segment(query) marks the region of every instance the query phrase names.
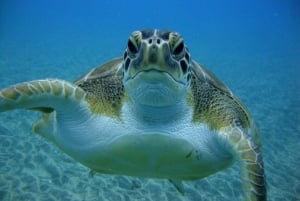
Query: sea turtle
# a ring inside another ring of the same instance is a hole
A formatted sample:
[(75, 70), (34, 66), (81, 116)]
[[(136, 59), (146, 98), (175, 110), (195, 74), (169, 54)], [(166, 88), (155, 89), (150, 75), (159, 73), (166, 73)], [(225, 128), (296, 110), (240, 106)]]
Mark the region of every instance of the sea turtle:
[(37, 80), (18, 84), (7, 88), (0, 91), (0, 112), (15, 109), (23, 109), (37, 110), (43, 113), (42, 117), (33, 127), (33, 131), (56, 144), (62, 151), (95, 172), (131, 176), (169, 179), (179, 191), (183, 193), (182, 180), (194, 180), (203, 178), (229, 167), (236, 161), (240, 161), (243, 185), (247, 201), (261, 201), (266, 200), (266, 187), (260, 141), (257, 130), (246, 109), (225, 85), (206, 69), (191, 58), (189, 51), (180, 34), (171, 30), (137, 30), (130, 35), (123, 57), (114, 59), (92, 70), (78, 79), (73, 83), (67, 81), (56, 79)]

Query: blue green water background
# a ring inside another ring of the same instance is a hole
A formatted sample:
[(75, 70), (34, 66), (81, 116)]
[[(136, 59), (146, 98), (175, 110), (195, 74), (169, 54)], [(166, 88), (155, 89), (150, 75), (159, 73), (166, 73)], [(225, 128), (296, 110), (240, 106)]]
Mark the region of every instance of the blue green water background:
[[(300, 201), (300, 40), (300, 0), (258, 0), (246, 1), (230, 0), (226, 1), (211, 0), (135, 1), (99, 0), (89, 1), (67, 0), (63, 1), (37, 0), (0, 0), (0, 88), (23, 81), (45, 78), (59, 78), (71, 81), (95, 66), (123, 54), (129, 34), (135, 30), (147, 28), (172, 29), (181, 33), (190, 50), (192, 57), (207, 67), (229, 86), (236, 95), (246, 104), (258, 126), (263, 143), (263, 149), (268, 187), (268, 201)], [(181, 196), (171, 184), (164, 180), (103, 175), (97, 174), (92, 179), (88, 177), (89, 170), (62, 153), (54, 146), (31, 132), (31, 126), (38, 117), (37, 113), (26, 111), (13, 111), (0, 114), (0, 200), (10, 201), (41, 200), (66, 200), (75, 201), (104, 200), (111, 201), (115, 200), (158, 201), (170, 200), (209, 201), (222, 201), (243, 200), (238, 165), (203, 180), (192, 182), (185, 182), (186, 196)]]

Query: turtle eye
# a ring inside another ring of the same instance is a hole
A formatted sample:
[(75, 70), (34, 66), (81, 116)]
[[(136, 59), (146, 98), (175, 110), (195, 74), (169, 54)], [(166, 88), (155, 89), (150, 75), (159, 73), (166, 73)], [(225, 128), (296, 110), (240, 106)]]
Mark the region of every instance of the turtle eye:
[(182, 37), (177, 33), (173, 32), (172, 31), (169, 35), (169, 43), (171, 51), (174, 56), (179, 57), (184, 55), (185, 47)]
[(142, 37), (141, 32), (137, 31), (135, 32), (133, 32), (129, 38), (127, 45), (127, 48), (130, 53), (134, 54), (138, 53), (141, 43)]
[(128, 43), (128, 49), (131, 53), (136, 54), (138, 52), (138, 48), (135, 43), (131, 40), (129, 38)]
[(179, 55), (182, 51), (183, 53), (184, 47), (184, 45), (182, 41), (173, 49), (173, 54), (175, 55)]

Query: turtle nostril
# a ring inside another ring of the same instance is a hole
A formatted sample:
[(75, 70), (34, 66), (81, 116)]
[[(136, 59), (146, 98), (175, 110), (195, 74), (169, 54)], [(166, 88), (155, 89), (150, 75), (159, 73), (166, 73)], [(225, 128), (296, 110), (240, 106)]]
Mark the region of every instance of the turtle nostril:
[(148, 41), (149, 44), (153, 44), (152, 43), (156, 44), (160, 44), (161, 42), (161, 40), (159, 39), (154, 38), (150, 38)]

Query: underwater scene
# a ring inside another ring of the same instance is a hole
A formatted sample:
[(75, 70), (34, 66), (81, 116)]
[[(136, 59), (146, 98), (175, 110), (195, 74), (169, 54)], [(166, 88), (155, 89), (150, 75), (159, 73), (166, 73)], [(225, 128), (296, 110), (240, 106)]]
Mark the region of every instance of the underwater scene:
[[(269, 201), (300, 201), (300, 1), (294, 0), (210, 0), (139, 1), (135, 0), (120, 1), (114, 0), (0, 0), (0, 89), (22, 82), (48, 78), (57, 78), (72, 82), (93, 68), (124, 54), (129, 35), (134, 31), (144, 29), (168, 29), (180, 33), (190, 52), (191, 58), (203, 65), (228, 86), (247, 108), (258, 128), (263, 147), (262, 149)], [(182, 182), (186, 193), (182, 195), (168, 179), (157, 179), (95, 173), (60, 150), (57, 146), (32, 132), (32, 126), (41, 116), (41, 112), (26, 110), (12, 110), (0, 113), (0, 201), (9, 201), (164, 201), (245, 201), (238, 163), (217, 173), (200, 180)]]

